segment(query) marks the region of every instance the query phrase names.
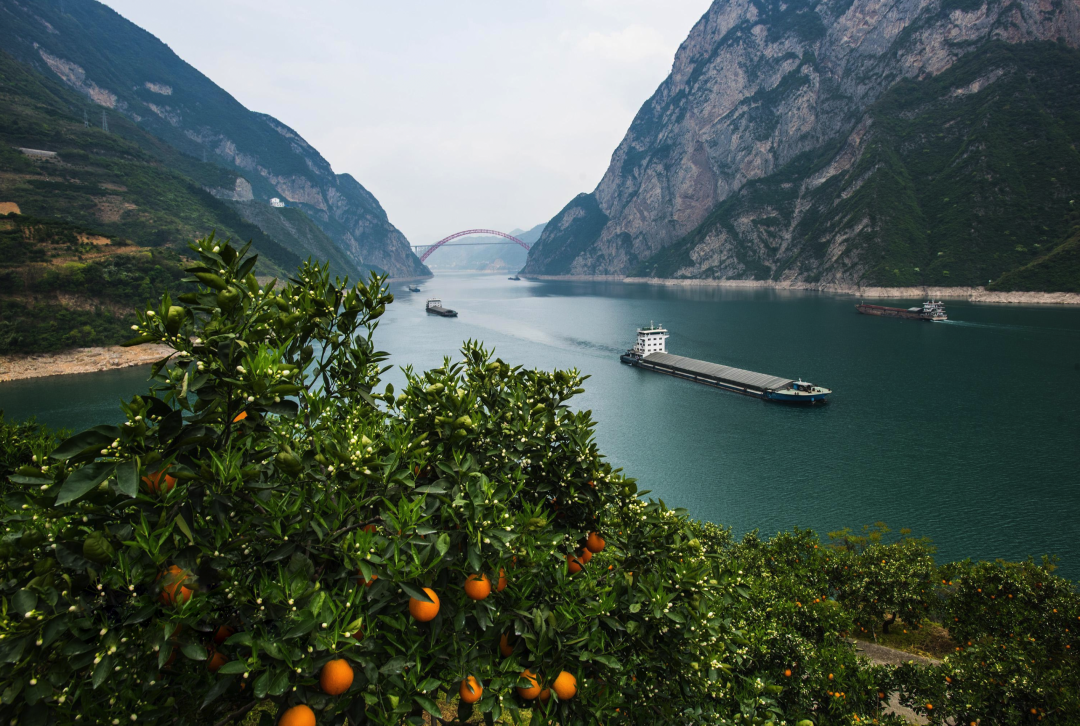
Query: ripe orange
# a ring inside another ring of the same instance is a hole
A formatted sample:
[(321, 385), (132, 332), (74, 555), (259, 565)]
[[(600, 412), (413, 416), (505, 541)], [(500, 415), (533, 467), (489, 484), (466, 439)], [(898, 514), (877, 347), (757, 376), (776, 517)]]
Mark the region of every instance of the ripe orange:
[(538, 698), (542, 703), (546, 703), (550, 698), (550, 689), (543, 689), (540, 694)]
[(589, 482), (588, 480), (588, 485), (592, 488), (596, 489), (596, 485), (594, 481), (590, 480)]
[(483, 689), (475, 677), (471, 675), (461, 682), (459, 692), (462, 701), (469, 704), (475, 703), (482, 697)]
[(142, 477), (142, 481), (147, 485), (147, 489), (151, 494), (158, 495), (161, 493), (161, 489), (160, 482), (164, 475), (166, 492), (171, 491), (175, 486), (177, 479), (172, 476), (165, 473), (167, 468), (156, 472), (152, 473)]
[(237, 423), (246, 419), (248, 415), (247, 411), (242, 411), (233, 418), (233, 423)]
[(378, 578), (377, 574), (373, 573), (370, 580), (365, 579), (361, 570), (357, 570), (357, 583), (363, 585), (367, 587), (371, 587)]
[(792, 673), (791, 669), (785, 669), (784, 673), (785, 677), (791, 677)]
[[(160, 600), (163, 604), (172, 605), (178, 603), (182, 604), (190, 600), (194, 590), (182, 585), (188, 578), (180, 567), (173, 565), (165, 571), (166, 582), (160, 596)], [(159, 580), (163, 575), (158, 575)]]
[(311, 708), (306, 705), (301, 704), (288, 709), (282, 716), (278, 723), (278, 726), (315, 726), (316, 722), (314, 713)]
[(579, 558), (583, 564), (588, 564), (591, 560), (593, 556), (592, 552), (586, 548), (581, 551)]
[(606, 544), (605, 540), (600, 537), (598, 533), (594, 532), (589, 534), (586, 542), (585, 547), (595, 554), (600, 552), (605, 548)]
[(568, 563), (568, 568), (569, 574), (573, 575), (581, 571), (582, 567), (578, 559), (570, 555), (566, 555), (566, 559)]
[(227, 626), (220, 626), (215, 632), (213, 638), (213, 642), (217, 645), (224, 643), (235, 631), (231, 628)]
[(473, 574), (468, 577), (464, 586), (466, 594), (470, 599), (478, 601), (486, 599), (491, 594), (491, 584), (490, 580), (486, 574)]
[(212, 650), (212, 654), (207, 663), (207, 669), (211, 672), (217, 672), (229, 659), (220, 651), (216, 650)]
[(554, 681), (551, 686), (560, 700), (568, 700), (573, 698), (577, 692), (576, 679), (573, 675), (565, 671), (561, 671)]
[(378, 530), (377, 529), (376, 525), (372, 524), (368, 524), (363, 527), (363, 532), (374, 533)]
[(409, 611), (413, 618), (421, 622), (427, 622), (433, 619), (438, 614), (440, 607), (440, 602), (438, 597), (432, 589), (428, 588), (423, 588), (424, 593), (434, 602), (424, 602), (415, 598), (410, 598), (409, 605)]
[(527, 669), (521, 673), (521, 677), (532, 684), (528, 687), (518, 687), (517, 690), (519, 694), (523, 699), (530, 700), (537, 698), (540, 694), (541, 690), (536, 674)]
[(496, 589), (497, 592), (501, 592), (507, 587), (508, 581), (505, 575), (505, 570), (502, 568), (500, 568), (499, 573)]
[(323, 666), (320, 675), (320, 688), (329, 695), (339, 695), (347, 691), (354, 681), (354, 673), (352, 667), (343, 659), (336, 659), (328, 662)]
[(499, 646), (499, 650), (502, 657), (507, 658), (512, 655), (514, 648), (510, 643), (508, 634), (505, 633), (500, 636)]

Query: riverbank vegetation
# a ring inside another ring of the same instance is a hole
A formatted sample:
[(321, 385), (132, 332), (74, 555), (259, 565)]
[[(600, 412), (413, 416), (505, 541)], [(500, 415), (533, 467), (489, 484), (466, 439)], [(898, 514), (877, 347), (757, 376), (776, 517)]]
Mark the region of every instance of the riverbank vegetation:
[[(189, 291), (138, 314), (133, 343), (166, 342), (176, 354), (154, 367), (152, 390), (123, 404), (121, 426), (102, 425), (64, 439), (36, 426), (0, 421), (3, 536), (0, 545), (0, 719), (26, 724), (120, 723), (231, 724), (256, 715), (260, 724), (419, 724), (428, 719), (528, 720), (535, 724), (902, 724), (885, 707), (894, 696), (935, 723), (1066, 724), (1080, 720), (1080, 595), (1048, 562), (935, 564), (928, 541), (880, 527), (821, 539), (809, 530), (741, 537), (649, 498), (628, 475), (611, 467), (595, 446), (591, 414), (568, 406), (585, 381), (578, 371), (532, 371), (495, 357), (478, 342), (466, 342), (459, 357), (429, 371), (407, 370), (404, 391), (379, 382), (387, 356), (374, 345), (377, 322), (392, 299), (378, 276), (358, 285), (332, 280), (324, 267), (307, 264), (283, 288), (257, 284), (248, 252), (210, 238), (194, 244)], [(943, 623), (957, 646), (939, 665), (876, 666), (857, 657), (850, 638), (908, 627), (927, 618)]]

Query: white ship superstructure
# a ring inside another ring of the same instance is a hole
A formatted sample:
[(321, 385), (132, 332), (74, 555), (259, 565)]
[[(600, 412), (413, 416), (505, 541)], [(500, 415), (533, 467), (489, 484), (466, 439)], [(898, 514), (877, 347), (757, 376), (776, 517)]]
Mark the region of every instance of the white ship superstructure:
[(668, 337), (668, 331), (661, 326), (656, 326), (650, 323), (649, 327), (638, 329), (636, 342), (633, 351), (637, 355), (644, 357), (653, 353), (666, 353), (666, 340)]

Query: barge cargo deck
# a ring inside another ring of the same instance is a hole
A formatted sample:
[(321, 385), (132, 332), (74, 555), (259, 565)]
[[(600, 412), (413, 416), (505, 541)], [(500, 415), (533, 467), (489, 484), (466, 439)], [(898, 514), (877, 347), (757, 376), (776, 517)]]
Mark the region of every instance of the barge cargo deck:
[(667, 353), (665, 342), (668, 333), (662, 328), (652, 326), (638, 331), (638, 344), (619, 358), (625, 364), (665, 374), (739, 394), (775, 402), (810, 404), (825, 403), (831, 391), (804, 381), (784, 378), (767, 374), (759, 373)]

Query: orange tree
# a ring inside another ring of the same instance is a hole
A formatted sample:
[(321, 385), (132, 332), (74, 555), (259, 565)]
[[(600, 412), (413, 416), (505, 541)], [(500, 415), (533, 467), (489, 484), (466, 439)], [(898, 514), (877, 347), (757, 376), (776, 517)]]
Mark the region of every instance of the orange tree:
[(464, 345), (464, 359), (421, 374), (408, 370), (406, 391), (377, 390), (386, 358), (372, 343), (378, 319), (392, 299), (376, 276), (364, 285), (331, 280), (325, 267), (309, 264), (279, 290), (252, 277), (255, 258), (211, 237), (192, 245), (198, 260), (189, 270), (198, 289), (140, 313), (133, 343), (164, 342), (175, 352), (154, 366), (152, 390), (123, 404), (121, 424), (96, 426), (53, 447), (38, 440), (4, 481), (0, 646), (0, 717), (26, 724), (142, 722), (192, 724), (235, 722), (260, 702), (270, 701), (284, 723), (420, 723), (424, 712), (440, 716), (437, 700), (462, 694), (462, 716), (477, 708), (490, 721), (528, 707), (536, 720), (568, 723), (717, 720), (730, 628), (719, 607), (733, 592), (718, 563), (691, 541), (694, 522), (659, 505), (641, 502), (632, 482), (611, 471), (594, 447), (590, 414), (566, 407), (583, 379), (575, 371), (539, 372), (508, 366), (475, 343)]
[(1052, 562), (965, 562), (946, 564), (941, 569), (939, 614), (957, 643), (956, 652), (932, 669), (903, 665), (896, 674), (903, 702), (927, 716), (932, 723), (1071, 724), (1080, 722), (1080, 598), (1074, 584), (1054, 574)]
[(933, 549), (927, 539), (911, 537), (909, 530), (901, 530), (898, 537), (890, 537), (891, 530), (881, 522), (864, 528), (864, 535), (854, 535), (847, 529), (829, 534), (831, 554), (825, 562), (824, 567), (830, 582), (844, 608), (854, 616), (857, 634), (876, 638), (878, 627), (887, 635), (891, 625), (899, 619), (917, 629), (936, 603), (935, 594), (936, 572), (932, 555)]

